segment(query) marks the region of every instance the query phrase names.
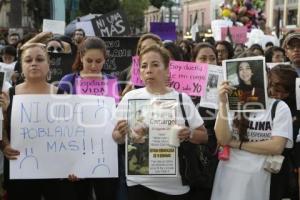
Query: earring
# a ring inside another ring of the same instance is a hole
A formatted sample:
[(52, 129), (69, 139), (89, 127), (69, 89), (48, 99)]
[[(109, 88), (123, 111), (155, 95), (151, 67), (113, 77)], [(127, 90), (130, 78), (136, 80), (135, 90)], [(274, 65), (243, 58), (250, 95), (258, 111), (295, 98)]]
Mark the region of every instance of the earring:
[(50, 81), (51, 79), (51, 71), (48, 71), (47, 76), (47, 81)]
[(20, 74), (20, 75), (23, 80), (25, 80), (25, 76), (23, 72)]

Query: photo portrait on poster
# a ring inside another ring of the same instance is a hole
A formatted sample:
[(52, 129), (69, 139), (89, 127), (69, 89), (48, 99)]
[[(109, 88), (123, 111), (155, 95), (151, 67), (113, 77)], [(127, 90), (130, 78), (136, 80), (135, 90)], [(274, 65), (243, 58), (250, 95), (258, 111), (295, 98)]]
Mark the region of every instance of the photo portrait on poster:
[(223, 65), (225, 68), (224, 73), (224, 77), (234, 89), (232, 93), (228, 95), (229, 110), (233, 111), (250, 112), (254, 112), (261, 111), (266, 109), (266, 100), (267, 96), (266, 87), (266, 79), (265, 62), (264, 57), (250, 57), (244, 58), (231, 60), (227, 60), (223, 61)]
[(168, 141), (170, 130), (176, 123), (176, 100), (162, 99), (158, 100), (142, 99), (131, 99), (128, 106), (129, 110), (128, 115), (129, 132), (126, 141), (126, 176), (153, 176), (160, 177), (165, 176), (169, 177), (176, 176), (177, 170), (176, 162), (177, 152), (175, 148), (168, 145)]

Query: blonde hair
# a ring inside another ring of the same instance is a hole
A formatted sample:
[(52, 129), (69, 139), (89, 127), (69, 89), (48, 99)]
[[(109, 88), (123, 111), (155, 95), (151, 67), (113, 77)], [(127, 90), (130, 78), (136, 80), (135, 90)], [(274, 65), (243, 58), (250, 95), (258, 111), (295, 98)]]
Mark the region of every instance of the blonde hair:
[(42, 52), (44, 52), (47, 59), (48, 63), (50, 63), (50, 59), (46, 48), (46, 45), (42, 43), (26, 43), (20, 48), (21, 52), (21, 60), (22, 62), (24, 52), (29, 49), (33, 48), (38, 47), (44, 51)]

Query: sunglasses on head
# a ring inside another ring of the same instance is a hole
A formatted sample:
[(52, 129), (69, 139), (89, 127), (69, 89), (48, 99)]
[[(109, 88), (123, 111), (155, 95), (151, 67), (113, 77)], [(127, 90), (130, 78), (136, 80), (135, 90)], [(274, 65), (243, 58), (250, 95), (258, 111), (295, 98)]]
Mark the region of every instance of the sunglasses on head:
[(60, 47), (55, 47), (51, 46), (47, 48), (47, 51), (50, 52), (55, 52), (60, 53), (64, 50)]

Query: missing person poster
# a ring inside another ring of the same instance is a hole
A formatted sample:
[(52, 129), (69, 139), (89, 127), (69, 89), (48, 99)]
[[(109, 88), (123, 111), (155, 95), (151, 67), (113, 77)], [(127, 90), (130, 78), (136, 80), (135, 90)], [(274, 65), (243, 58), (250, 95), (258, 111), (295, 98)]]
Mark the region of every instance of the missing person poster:
[(136, 176), (169, 177), (173, 177), (177, 176), (177, 164), (176, 159), (178, 153), (176, 147), (172, 147), (168, 145), (171, 129), (176, 123), (176, 109), (177, 103), (175, 99), (157, 99), (153, 100), (147, 99), (131, 99), (129, 102), (128, 120), (129, 126), (129, 133), (126, 140), (126, 176)]
[(223, 67), (225, 67), (224, 73), (224, 77), (234, 89), (233, 89), (232, 93), (228, 94), (228, 102), (229, 110), (233, 111), (242, 112), (256, 112), (265, 110), (267, 106), (266, 103), (267, 96), (266, 83), (266, 78), (265, 61), (264, 57), (259, 56), (257, 57), (250, 57), (223, 61)]

